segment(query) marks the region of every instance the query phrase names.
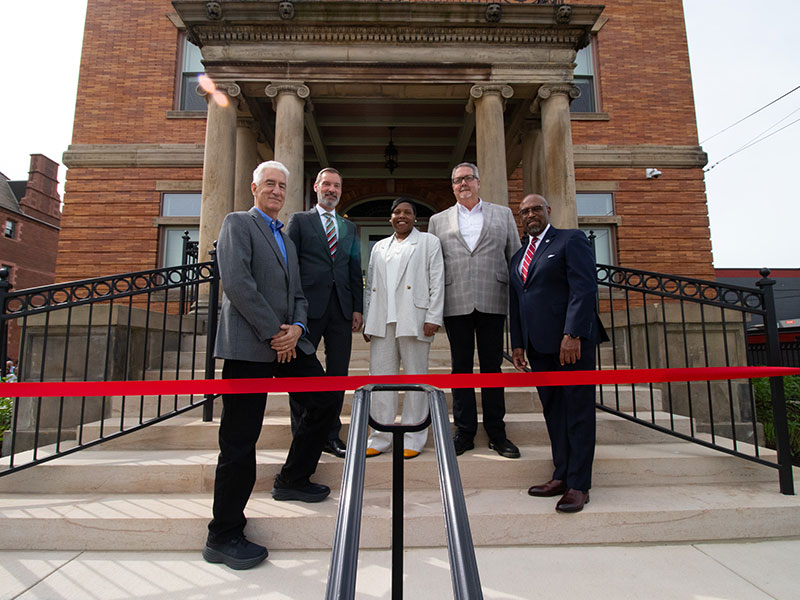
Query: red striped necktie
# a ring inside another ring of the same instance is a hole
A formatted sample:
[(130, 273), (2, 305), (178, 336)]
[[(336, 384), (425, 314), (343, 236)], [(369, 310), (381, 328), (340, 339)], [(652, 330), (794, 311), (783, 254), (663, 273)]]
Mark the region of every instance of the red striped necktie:
[(327, 212), (323, 213), (323, 215), (326, 219), (325, 226), (326, 235), (330, 253), (333, 258), (336, 254), (337, 246), (337, 237), (335, 228), (333, 222), (333, 218), (331, 214)]
[(526, 280), (530, 265), (535, 252), (537, 238), (535, 237), (531, 239), (531, 240), (525, 255), (523, 259), (522, 265), (522, 269), (521, 273), (523, 284)]

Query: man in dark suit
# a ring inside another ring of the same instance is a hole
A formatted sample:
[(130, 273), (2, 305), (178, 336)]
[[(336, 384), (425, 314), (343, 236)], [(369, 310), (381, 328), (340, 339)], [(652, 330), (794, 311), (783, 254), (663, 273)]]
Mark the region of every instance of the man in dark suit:
[[(359, 332), (363, 323), (363, 289), (359, 241), (354, 224), (338, 215), (335, 210), (341, 196), (342, 179), (338, 171), (332, 168), (324, 168), (318, 174), (313, 188), (317, 195), (317, 203), (311, 210), (293, 214), (287, 226), (287, 233), (297, 248), (303, 291), (308, 302), (308, 338), (316, 350), (321, 340), (325, 339), (325, 366), (327, 376), (348, 376), (353, 332)], [(345, 443), (340, 439), (341, 422), (338, 417), (342, 407), (344, 392), (336, 392), (338, 399), (337, 417), (327, 435), (324, 451), (339, 457), (345, 457)], [(293, 432), (297, 426), (302, 413), (302, 407), (291, 393), (290, 401)]]
[[(527, 195), (519, 206), (518, 215), (529, 240), (513, 257), (510, 264), (510, 331), (514, 366), (521, 371), (527, 366), (526, 353), (534, 371), (594, 370), (596, 345), (608, 339), (596, 310), (596, 267), (590, 243), (583, 232), (577, 229), (557, 229), (549, 224), (550, 208), (545, 198), (539, 195)], [(549, 497), (562, 495), (555, 508), (561, 512), (579, 512), (588, 501), (595, 442), (595, 387), (574, 385), (557, 387), (545, 386), (538, 388), (550, 439), (555, 469), (551, 480), (544, 484), (532, 486), (528, 491), (529, 495)]]
[[(302, 291), (296, 250), (292, 241), (282, 234), (278, 214), (284, 203), (289, 172), (280, 162), (268, 161), (256, 167), (251, 185), (255, 206), (248, 211), (231, 213), (225, 218), (219, 234), (217, 257), (224, 292), (214, 356), (224, 359), (222, 379), (323, 376), (324, 372), (305, 332), (307, 304)], [(225, 564), (234, 569), (247, 569), (263, 561), (269, 555), (265, 547), (248, 541), (243, 533), (246, 522), (244, 510), (256, 480), (256, 443), (261, 431), (266, 403), (266, 393), (224, 394), (219, 433), (220, 452), (215, 477), (213, 515), (203, 556), (208, 562)], [(275, 500), (322, 501), (330, 494), (329, 487), (310, 482), (320, 457), (326, 434), (335, 415), (336, 397), (332, 392), (295, 394), (295, 401), (304, 408), (284, 465), (275, 479), (272, 495)]]

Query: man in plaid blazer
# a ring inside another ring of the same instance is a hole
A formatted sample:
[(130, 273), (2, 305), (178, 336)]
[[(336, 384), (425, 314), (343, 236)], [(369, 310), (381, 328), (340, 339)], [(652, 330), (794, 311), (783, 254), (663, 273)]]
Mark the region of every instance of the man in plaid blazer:
[[(483, 201), (479, 196), (480, 182), (477, 165), (462, 162), (453, 169), (451, 179), (457, 204), (431, 217), (428, 231), (440, 238), (445, 264), (445, 289), (444, 322), (451, 349), (452, 373), (472, 373), (476, 339), (481, 373), (501, 372), (504, 323), (508, 307), (508, 264), (520, 245), (519, 234), (510, 208)], [(506, 458), (519, 458), (519, 450), (506, 436), (504, 423), (505, 407), (503, 388), (483, 388), (481, 392), (484, 427), (489, 437), (489, 447)], [(457, 455), (474, 448), (474, 437), (477, 431), (477, 409), (474, 389), (453, 389), (454, 444)]]

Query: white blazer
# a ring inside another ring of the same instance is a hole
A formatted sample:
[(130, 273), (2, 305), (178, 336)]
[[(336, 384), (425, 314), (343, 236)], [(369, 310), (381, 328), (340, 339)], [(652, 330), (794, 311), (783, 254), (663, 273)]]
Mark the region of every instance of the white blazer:
[(364, 293), (364, 334), (385, 337), (386, 331), (388, 293), (395, 293), (397, 317), (396, 337), (409, 336), (431, 343), (433, 336), (424, 336), (424, 322), (442, 325), (444, 301), (444, 265), (440, 241), (437, 237), (413, 228), (406, 242), (411, 245), (411, 252), (406, 255), (408, 262), (400, 265), (396, 290), (387, 290), (386, 254), (393, 236), (380, 240), (372, 249)]

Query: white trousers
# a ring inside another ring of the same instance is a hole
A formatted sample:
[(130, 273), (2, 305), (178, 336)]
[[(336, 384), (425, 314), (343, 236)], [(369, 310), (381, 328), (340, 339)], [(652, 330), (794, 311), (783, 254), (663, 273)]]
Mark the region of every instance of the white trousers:
[[(391, 323), (386, 326), (386, 337), (372, 336), (370, 344), (370, 375), (389, 375), (398, 374), (401, 362), (405, 374), (426, 374), (428, 370), (428, 362), (430, 343), (421, 341), (412, 336), (395, 337), (396, 323)], [(371, 396), (370, 414), (375, 421), (384, 424), (394, 423), (397, 411), (398, 397), (397, 392), (374, 392)], [(428, 412), (427, 400), (425, 392), (405, 392), (401, 420), (402, 424), (414, 424), (424, 420)], [(392, 434), (388, 432), (380, 432), (372, 429), (368, 442), (368, 447), (383, 452), (388, 451), (392, 445)], [(427, 428), (419, 432), (405, 433), (404, 438), (404, 449), (420, 452), (426, 444), (428, 432)]]

